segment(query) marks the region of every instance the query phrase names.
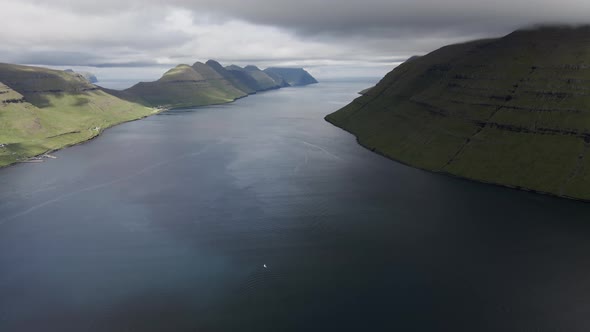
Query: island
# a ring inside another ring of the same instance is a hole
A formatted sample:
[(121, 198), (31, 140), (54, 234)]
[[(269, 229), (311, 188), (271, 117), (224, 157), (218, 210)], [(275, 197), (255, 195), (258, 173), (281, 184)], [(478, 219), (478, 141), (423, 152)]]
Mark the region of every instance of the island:
[(590, 200), (590, 79), (590, 59), (587, 43), (590, 30), (589, 26), (575, 27), (547, 26), (516, 31), (502, 38), (481, 40), (443, 47), (425, 56), (413, 57), (390, 72), (374, 87), (363, 92), (361, 96), (345, 107), (327, 116), (325, 120), (354, 134), (361, 145), (387, 157), (417, 168), (483, 182), (581, 200)]

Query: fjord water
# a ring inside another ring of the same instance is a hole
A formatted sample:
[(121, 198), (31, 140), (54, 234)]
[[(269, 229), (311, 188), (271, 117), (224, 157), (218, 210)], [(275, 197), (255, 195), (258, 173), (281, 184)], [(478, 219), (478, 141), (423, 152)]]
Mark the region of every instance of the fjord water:
[(406, 331), (589, 330), (590, 302), (590, 205), (465, 181), (413, 169), (381, 157), (357, 145), (353, 136), (325, 122), (322, 118), (355, 98), (357, 92), (375, 82), (327, 82), (323, 84), (261, 93), (227, 105), (172, 111), (112, 128), (96, 140), (55, 153), (58, 158), (41, 164), (23, 164), (0, 170), (0, 331), (270, 331), (393, 330)]

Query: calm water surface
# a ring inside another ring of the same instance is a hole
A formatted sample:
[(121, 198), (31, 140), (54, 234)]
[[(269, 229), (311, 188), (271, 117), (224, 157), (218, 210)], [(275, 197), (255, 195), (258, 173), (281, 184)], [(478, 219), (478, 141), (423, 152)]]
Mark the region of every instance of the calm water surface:
[(0, 332), (23, 331), (343, 331), (590, 331), (590, 205), (467, 182), (416, 170), (385, 159), (358, 146), (352, 136), (322, 120), (324, 116), (356, 98), (356, 92), (375, 82), (331, 82), (308, 87), (284, 89), (252, 96), (229, 105), (172, 111), (114, 128), (92, 142), (55, 153), (58, 159), (41, 164), (24, 164), (0, 170)]

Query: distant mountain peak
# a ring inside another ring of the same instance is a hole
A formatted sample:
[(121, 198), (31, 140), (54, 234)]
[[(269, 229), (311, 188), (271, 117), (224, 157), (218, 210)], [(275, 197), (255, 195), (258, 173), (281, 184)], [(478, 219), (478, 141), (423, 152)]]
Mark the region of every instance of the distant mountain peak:
[(93, 73), (85, 71), (75, 71), (72, 69), (67, 69), (63, 71), (71, 74), (78, 75), (79, 75), (90, 83), (97, 83), (98, 81), (97, 77)]
[(296, 86), (312, 84), (318, 83), (319, 82), (303, 68), (281, 67), (271, 67), (264, 70), (264, 72), (270, 75), (270, 76), (277, 77), (285, 81), (288, 85), (292, 86)]
[(157, 82), (142, 82), (122, 92), (128, 98), (134, 100), (141, 100), (151, 106), (185, 107), (228, 102), (257, 92), (291, 86), (317, 83), (317, 81), (302, 68), (274, 68), (261, 71), (257, 66), (249, 65), (243, 68), (236, 65), (231, 65), (224, 67), (217, 61), (210, 59), (205, 63), (198, 61), (191, 66), (186, 64), (180, 64), (169, 70)]
[(222, 67), (222, 66), (219, 62), (215, 60), (210, 59), (206, 61), (206, 64), (212, 67)]

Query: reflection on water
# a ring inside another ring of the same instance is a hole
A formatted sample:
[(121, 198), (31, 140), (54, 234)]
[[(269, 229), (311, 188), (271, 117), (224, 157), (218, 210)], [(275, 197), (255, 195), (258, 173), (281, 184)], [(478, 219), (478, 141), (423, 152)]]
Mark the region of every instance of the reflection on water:
[(353, 137), (323, 121), (323, 116), (346, 104), (362, 89), (375, 82), (330, 83), (263, 93), (226, 105), (174, 111), (113, 128), (95, 141), (55, 153), (60, 158), (41, 164), (25, 164), (0, 170), (0, 331), (187, 331), (468, 330), (544, 330), (587, 331), (590, 300), (590, 227), (588, 221), (590, 205), (529, 194), (435, 175), (392, 162), (359, 147)]

